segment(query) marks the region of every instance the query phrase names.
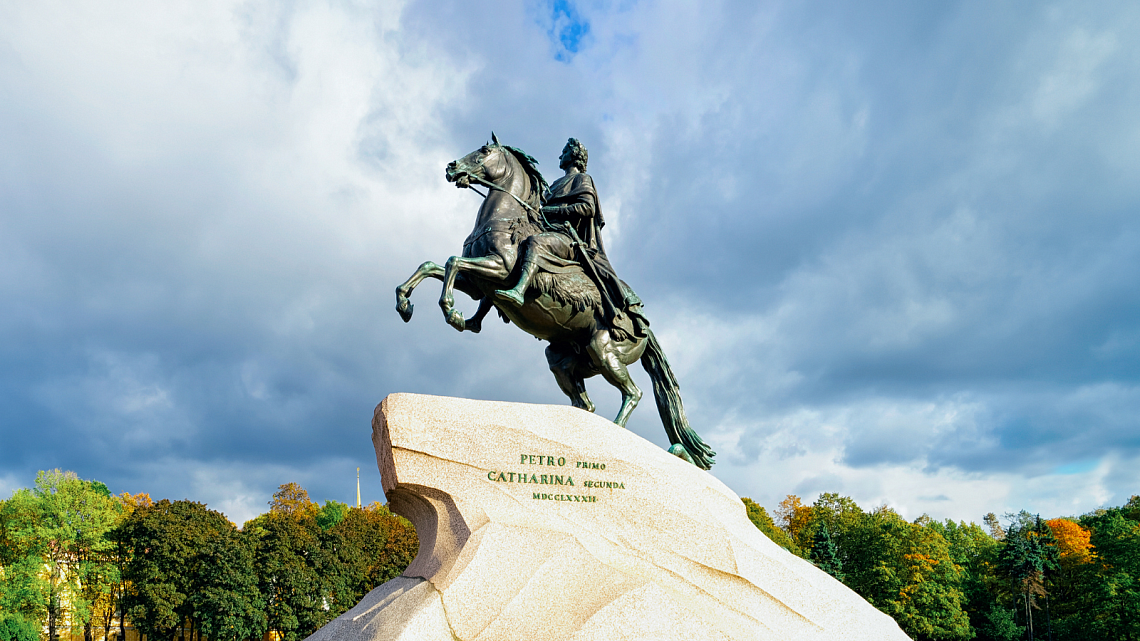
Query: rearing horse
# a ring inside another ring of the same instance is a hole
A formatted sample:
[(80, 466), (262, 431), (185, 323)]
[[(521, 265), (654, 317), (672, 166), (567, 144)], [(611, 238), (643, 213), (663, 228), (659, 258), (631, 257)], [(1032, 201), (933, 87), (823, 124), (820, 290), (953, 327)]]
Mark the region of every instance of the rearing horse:
[[(546, 355), (550, 369), (573, 406), (592, 412), (596, 409), (586, 393), (584, 379), (600, 374), (622, 392), (622, 405), (614, 422), (623, 428), (642, 395), (625, 367), (639, 359), (652, 379), (657, 407), (671, 444), (670, 452), (706, 470), (711, 468), (715, 454), (689, 426), (680, 397), (678, 384), (652, 331), (647, 329), (645, 337), (616, 340), (604, 323), (598, 305), (582, 301), (598, 300), (596, 287), (582, 271), (546, 276), (545, 286), (530, 287), (521, 306), (495, 303), (494, 291), (510, 287), (518, 278), (516, 267), (520, 245), (529, 237), (544, 231), (539, 210), (546, 183), (535, 166), (538, 162), (521, 150), (502, 145), (493, 133), (491, 142), (446, 166), (446, 179), (463, 189), (479, 183), (489, 188), (471, 232), (464, 243), (462, 256), (451, 256), (444, 267), (425, 261), (408, 280), (396, 288), (397, 310), (405, 322), (411, 321), (413, 306), (408, 297), (426, 277), (444, 281), (439, 304), (448, 323), (460, 331), (480, 332), (482, 320), (494, 306), (506, 322), (512, 322), (532, 336), (548, 341)], [(481, 302), (475, 316), (465, 321), (462, 313), (454, 308), (453, 290), (458, 289)]]

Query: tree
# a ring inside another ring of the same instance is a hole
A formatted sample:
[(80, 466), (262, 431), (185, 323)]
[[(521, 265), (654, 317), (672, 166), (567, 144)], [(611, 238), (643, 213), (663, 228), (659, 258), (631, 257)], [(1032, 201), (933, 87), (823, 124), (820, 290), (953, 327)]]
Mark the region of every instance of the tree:
[(764, 508), (756, 503), (751, 499), (746, 497), (741, 500), (745, 506), (748, 518), (762, 533), (779, 546), (798, 556), (804, 556), (804, 552), (795, 542), (789, 534), (775, 524)]
[(270, 510), (243, 525), (242, 533), (251, 543), (259, 573), (259, 587), (266, 600), (267, 626), (285, 641), (293, 641), (309, 636), (326, 623), (355, 605), (370, 590), (402, 573), (418, 551), (418, 540), (410, 522), (391, 513), (385, 506), (375, 503), (363, 509), (349, 507), (342, 503), (327, 501), (319, 508), (311, 502), (306, 491), (294, 482), (281, 485), (270, 504)]
[(954, 563), (963, 569), (961, 589), (965, 598), (963, 606), (969, 616), (971, 628), (976, 632), (978, 641), (1010, 641), (1022, 635), (1024, 630), (1015, 623), (1015, 609), (999, 601), (994, 572), (999, 542), (987, 531), (975, 523), (967, 524), (963, 521), (947, 520), (943, 522), (931, 521), (923, 526), (939, 533), (947, 543), (950, 556)]
[(1140, 522), (1140, 495), (1132, 495), (1125, 505), (1120, 508), (1121, 515), (1130, 520)]
[(197, 502), (163, 500), (150, 506), (139, 507), (115, 530), (114, 539), (130, 552), (123, 577), (130, 582), (123, 599), (127, 617), (151, 640), (172, 640), (180, 635), (183, 641), (208, 629), (212, 640), (258, 637), (265, 629), (260, 594), (257, 590), (252, 555), (234, 526), (221, 514)]
[(44, 564), (40, 543), (36, 538), (22, 535), (23, 525), (36, 518), (34, 501), (26, 500), (27, 495), (19, 495), (8, 501), (0, 502), (0, 615), (3, 619), (0, 641), (24, 636), (29, 626), (38, 633), (38, 629), (47, 616), (47, 609), (49, 589), (48, 583), (41, 575)]
[(1051, 601), (1054, 605), (1053, 616), (1063, 618), (1076, 614), (1081, 597), (1095, 570), (1093, 548), (1091, 541), (1092, 532), (1071, 519), (1058, 518), (1047, 520), (1046, 524), (1055, 537), (1058, 554), (1057, 571), (1047, 583)]
[(840, 581), (845, 578), (837, 547), (833, 541), (828, 527), (825, 522), (817, 530), (814, 536), (810, 558), (817, 567)]
[(194, 580), (194, 593), (191, 598), (194, 615), (202, 634), (212, 641), (237, 641), (260, 638), (267, 629), (267, 618), (254, 567), (254, 556), (248, 540), (231, 525), (219, 528), (217, 535), (208, 540), (202, 552), (205, 561), (199, 567)]
[(125, 578), (125, 568), (133, 550), (128, 541), (123, 541), (116, 538), (115, 533), (125, 519), (129, 518), (139, 507), (153, 507), (153, 501), (148, 493), (131, 494), (124, 492), (115, 497), (121, 508), (118, 522), (115, 529), (107, 535), (114, 546), (114, 558), (119, 580), (110, 585), (109, 606), (104, 612), (104, 641), (106, 641), (114, 613), (119, 612), (119, 641), (126, 640), (126, 608), (124, 596), (131, 587), (130, 582)]
[(1059, 553), (1060, 562), (1076, 565), (1082, 565), (1092, 561), (1092, 555), (1091, 532), (1072, 520), (1064, 518), (1055, 518), (1045, 522), (1053, 534)]
[(290, 482), (280, 485), (270, 504), (271, 512), (291, 515), (299, 520), (308, 517), (315, 518), (318, 512), (318, 508), (310, 499), (306, 490), (297, 483)]
[(1006, 534), (1004, 529), (1001, 526), (998, 517), (993, 512), (989, 512), (982, 518), (989, 530), (990, 536), (996, 540), (1000, 540), (1004, 539)]
[[(74, 473), (56, 470), (38, 472), (34, 488), (17, 490), (7, 504), (9, 512), (7, 535), (23, 548), (25, 559), (39, 559), (47, 569), (46, 581), (39, 583), (19, 572), (25, 599), (39, 599), (41, 604), (30, 609), (41, 610), (46, 614), (49, 639), (56, 639), (65, 613), (83, 628), (85, 641), (93, 641), (92, 622), (94, 605), (101, 599), (114, 579), (114, 567), (109, 554), (111, 546), (105, 536), (117, 518), (118, 506), (105, 485), (99, 482), (80, 480)], [(34, 595), (36, 584), (43, 590), (38, 596)]]
[[(806, 524), (801, 530), (799, 536), (805, 549), (813, 550), (817, 540), (831, 542), (836, 546), (834, 561), (829, 562), (842, 568), (845, 558), (845, 548), (842, 544), (843, 537), (860, 523), (865, 514), (852, 498), (833, 493), (822, 493), (810, 508), (809, 518)], [(833, 553), (829, 550), (821, 550), (820, 554), (827, 558)], [(821, 534), (822, 528), (827, 530), (826, 536)]]
[(788, 495), (779, 505), (776, 511), (778, 524), (796, 542), (799, 547), (804, 548), (811, 547), (801, 538), (811, 519), (812, 513), (811, 508), (803, 505), (801, 499), (795, 495)]
[(348, 515), (349, 507), (347, 504), (336, 501), (326, 500), (324, 504), (319, 510), (316, 517), (317, 523), (323, 531), (327, 531), (342, 521)]
[(837, 540), (846, 575), (845, 583), (879, 609), (892, 616), (908, 634), (917, 639), (969, 639), (973, 636), (968, 617), (963, 608), (965, 601), (961, 588), (964, 577), (964, 569), (953, 561), (945, 539), (935, 529), (907, 522), (886, 506), (853, 518), (848, 530)]
[(78, 620), (83, 624), (84, 641), (94, 641), (93, 624), (98, 613), (114, 612), (111, 603), (113, 586), (119, 582), (119, 574), (114, 552), (114, 544), (106, 536), (118, 521), (121, 508), (106, 486), (99, 482), (92, 482), (76, 498), (76, 513), (83, 521), (77, 528), (70, 559), (79, 585), (80, 598), (77, 603), (82, 604), (83, 610)]
[(1140, 523), (1128, 517), (1135, 500), (1120, 508), (1114, 508), (1081, 517), (1080, 525), (1091, 531), (1090, 542), (1096, 552), (1091, 567), (1096, 570), (1087, 574), (1080, 588), (1080, 605), (1064, 625), (1068, 628), (1083, 631), (1087, 638), (1129, 641), (1140, 638)]
[(1026, 631), (1026, 627), (1019, 625), (1016, 621), (1015, 610), (1005, 607), (995, 602), (990, 605), (990, 608), (982, 613), (981, 621), (975, 627), (979, 639), (990, 641), (1014, 641), (1022, 637)]
[(329, 553), (322, 544), (321, 529), (316, 520), (319, 510), (309, 499), (307, 492), (297, 483), (288, 483), (280, 486), (270, 503), (270, 512), (259, 516), (244, 525), (243, 532), (255, 554), (255, 563), (259, 573), (259, 589), (265, 600), (268, 629), (277, 633), (286, 641), (296, 641), (310, 635), (338, 614), (332, 607), (338, 602), (334, 587), (344, 583), (342, 568), (338, 566), (335, 553)]
[(400, 575), (414, 558), (418, 550), (418, 540), (413, 526), (409, 521), (390, 512), (388, 508), (378, 503), (373, 503), (363, 509), (351, 508), (344, 520), (330, 531), (325, 546), (332, 550), (338, 544), (343, 545), (341, 559), (344, 564), (347, 590), (338, 601), (346, 608), (351, 607), (372, 589)]
[(1045, 585), (1046, 573), (1055, 570), (1058, 554), (1056, 542), (1050, 530), (1039, 517), (1021, 513), (1010, 523), (998, 555), (998, 569), (1015, 587), (1022, 600), (1029, 639), (1035, 638), (1033, 610), (1041, 608), (1037, 605), (1038, 597), (1044, 597), (1048, 594)]
[(29, 620), (17, 612), (0, 611), (0, 641), (38, 641), (39, 631), (34, 621)]

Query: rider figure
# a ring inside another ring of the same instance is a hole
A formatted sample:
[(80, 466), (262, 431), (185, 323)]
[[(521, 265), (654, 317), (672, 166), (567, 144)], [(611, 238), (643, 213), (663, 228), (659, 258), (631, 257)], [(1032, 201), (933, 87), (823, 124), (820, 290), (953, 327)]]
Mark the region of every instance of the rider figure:
[(615, 273), (606, 256), (599, 231), (605, 223), (592, 179), (585, 171), (588, 159), (587, 149), (576, 139), (570, 138), (561, 153), (559, 166), (566, 174), (554, 182), (543, 196), (542, 214), (554, 229), (530, 237), (524, 242), (520, 279), (512, 289), (496, 291), (496, 299), (520, 306), (524, 303), (524, 294), (539, 269), (556, 274), (583, 269), (599, 288), (606, 322), (622, 338), (621, 334), (644, 336), (648, 323), (641, 314), (641, 300)]

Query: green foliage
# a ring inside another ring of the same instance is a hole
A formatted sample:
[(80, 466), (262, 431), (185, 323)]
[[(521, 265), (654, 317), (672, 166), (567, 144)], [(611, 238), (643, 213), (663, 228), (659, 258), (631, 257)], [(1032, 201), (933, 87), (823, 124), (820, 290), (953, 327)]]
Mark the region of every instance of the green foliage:
[(212, 641), (238, 641), (262, 636), (267, 628), (267, 620), (254, 566), (254, 557), (249, 541), (230, 525), (221, 529), (218, 536), (208, 540), (202, 552), (203, 558), (209, 560), (200, 565), (194, 584), (195, 592), (191, 598), (194, 609), (193, 616), (198, 622), (202, 634)]
[(336, 501), (326, 500), (324, 504), (319, 510), (316, 517), (317, 523), (323, 531), (327, 531), (342, 521), (348, 515), (349, 507), (347, 504)]
[(39, 634), (38, 627), (34, 621), (26, 618), (21, 613), (0, 611), (0, 641), (38, 641)]
[(1095, 551), (1095, 560), (1078, 576), (1079, 583), (1076, 590), (1077, 606), (1063, 611), (1057, 626), (1063, 634), (1060, 639), (1093, 638), (1111, 640), (1130, 640), (1140, 638), (1140, 524), (1130, 516), (1140, 516), (1134, 509), (1136, 496), (1126, 506), (1104, 510), (1082, 517), (1079, 523), (1092, 531), (1091, 542)]
[(1048, 594), (1046, 586), (1047, 573), (1055, 572), (1058, 568), (1059, 553), (1056, 540), (1051, 531), (1040, 518), (1021, 512), (1009, 526), (998, 552), (996, 567), (999, 576), (1008, 582), (1010, 591), (1020, 597), (1025, 616), (1026, 627), (1031, 638), (1035, 636), (1034, 610), (1040, 609), (1039, 600)]
[(19, 491), (11, 500), (0, 502), (0, 612), (13, 619), (5, 626), (13, 631), (21, 625), (15, 618), (38, 625), (46, 619), (50, 591), (48, 581), (41, 575), (44, 564), (40, 542), (26, 533), (24, 524), (37, 518), (38, 512), (34, 496), (26, 490)]
[(0, 612), (19, 615), (22, 619), (38, 625), (46, 619), (48, 602), (49, 588), (48, 581), (41, 575), (44, 565), (40, 555), (29, 555), (10, 561), (0, 571)]
[(748, 518), (762, 533), (779, 546), (798, 556), (804, 557), (804, 551), (800, 548), (789, 534), (777, 526), (764, 508), (746, 496), (742, 501), (745, 505)]
[(197, 502), (163, 500), (150, 506), (138, 507), (115, 531), (114, 538), (130, 551), (124, 573), (131, 586), (122, 599), (127, 615), (138, 629), (153, 640), (173, 639), (184, 625), (201, 631), (212, 639), (240, 639), (260, 636), (265, 631), (265, 619), (253, 564), (253, 554), (234, 526), (221, 514)]
[(964, 608), (967, 612), (971, 625), (980, 641), (1005, 639), (1012, 629), (1004, 623), (1007, 619), (1012, 622), (1012, 611), (995, 601), (993, 571), (999, 546), (999, 542), (990, 535), (988, 522), (986, 529), (975, 523), (956, 522), (948, 520), (943, 522), (931, 521), (924, 526), (939, 533), (947, 543), (952, 561), (965, 571), (961, 586), (965, 601)]
[(896, 620), (915, 639), (976, 639), (983, 641), (1054, 638), (1058, 641), (1140, 640), (1140, 496), (1134, 496), (1124, 506), (1098, 510), (1079, 519), (1079, 525), (1061, 518), (1047, 523), (1027, 511), (1007, 516), (1010, 525), (1004, 529), (992, 513), (985, 515), (984, 525), (954, 521), (936, 522), (923, 517), (910, 524), (885, 507), (866, 514), (849, 498), (825, 493), (808, 509), (794, 495), (780, 504), (785, 533), (791, 534), (819, 566), (830, 569), (833, 557), (839, 562), (846, 584)]
[(842, 562), (839, 556), (838, 549), (831, 537), (830, 531), (826, 524), (822, 524), (816, 532), (813, 541), (810, 558), (816, 566), (838, 580), (843, 581), (845, 577), (842, 568)]
[(349, 606), (353, 605), (370, 590), (400, 575), (413, 560), (418, 551), (418, 538), (410, 522), (391, 513), (387, 507), (375, 503), (363, 509), (352, 508), (345, 519), (331, 533), (344, 541), (346, 553), (343, 558), (350, 578), (348, 585), (351, 591), (348, 601)]
[(241, 532), (221, 514), (193, 501), (151, 501), (147, 494), (113, 496), (105, 485), (56, 470), (39, 474), (35, 488), (19, 490), (9, 500), (0, 502), (0, 641), (34, 641), (44, 621), (53, 635), (66, 616), (83, 627), (86, 641), (94, 641), (91, 622), (96, 616), (107, 629), (119, 608), (148, 641), (190, 640), (237, 641), (260, 638), (272, 627), (286, 641), (304, 638), (358, 602), (366, 592), (400, 574), (416, 554), (419, 544), (411, 524), (377, 503), (360, 510), (332, 500), (317, 508), (298, 484), (284, 484), (275, 494), (269, 512), (251, 520)]
[[(113, 496), (105, 485), (55, 470), (38, 474), (35, 485), (0, 503), (0, 641), (34, 641), (44, 632), (59, 635), (63, 620), (74, 621), (92, 641), (92, 620), (108, 626), (121, 596), (128, 620), (152, 641), (248, 641), (275, 630), (283, 641), (298, 641), (357, 603), (370, 590), (400, 574), (415, 555), (419, 545), (412, 525), (377, 503), (360, 510), (335, 501), (314, 504), (300, 485), (286, 483), (275, 494), (269, 512), (249, 521), (240, 532), (220, 514), (190, 501), (152, 503), (146, 494)], [(1025, 511), (1012, 516), (1006, 529), (990, 513), (979, 524), (920, 518), (911, 524), (886, 507), (866, 512), (848, 497), (824, 493), (809, 507), (793, 496), (781, 503), (779, 527), (762, 506), (743, 498), (748, 518), (772, 541), (810, 560), (895, 618), (911, 638), (1004, 641), (1027, 638), (1066, 641), (1140, 639), (1140, 495), (1123, 505), (1099, 510), (1076, 519), (1043, 520)]]
[[(5, 556), (9, 561), (1, 601), (27, 621), (47, 620), (49, 637), (55, 637), (65, 616), (83, 628), (86, 639), (91, 640), (91, 626), (95, 608), (117, 578), (111, 556), (112, 545), (105, 536), (116, 522), (120, 509), (105, 485), (99, 482), (80, 480), (74, 473), (52, 470), (38, 473), (34, 488), (18, 490), (3, 506)], [(46, 566), (46, 576), (39, 570)]]
[[(863, 511), (851, 498), (829, 493), (821, 495), (810, 508), (800, 508), (798, 498), (790, 496), (781, 506), (787, 523), (794, 528), (798, 544), (808, 549), (810, 558), (823, 569), (836, 576), (876, 607), (892, 616), (911, 637), (917, 639), (971, 639), (974, 635), (966, 609), (966, 596), (963, 590), (967, 577), (965, 568), (957, 561), (975, 554), (968, 549), (954, 550), (942, 533), (947, 527), (924, 518), (910, 524), (885, 506), (869, 513)], [(980, 530), (970, 530), (959, 537), (964, 542), (973, 540)]]
[[(375, 503), (363, 509), (349, 508), (342, 503), (328, 501), (319, 509), (309, 501), (307, 493), (297, 484), (285, 484), (274, 496), (270, 511), (247, 522), (242, 534), (251, 541), (259, 574), (259, 588), (265, 599), (269, 629), (280, 634), (285, 641), (302, 639), (355, 604), (369, 591), (403, 572), (418, 551), (418, 540), (410, 523)], [(343, 517), (335, 518), (343, 506)]]
[(330, 600), (336, 602), (334, 587), (342, 582), (335, 561), (335, 556), (322, 546), (322, 532), (314, 517), (315, 510), (297, 509), (288, 511), (270, 512), (259, 522), (256, 532), (252, 532), (255, 552), (255, 562), (259, 570), (259, 587), (266, 600), (268, 628), (279, 633), (285, 641), (294, 641), (307, 637), (340, 613), (331, 608)]
[[(826, 528), (828, 532), (826, 539), (830, 540), (837, 536), (842, 537), (844, 533), (855, 529), (866, 515), (860, 507), (849, 497), (843, 497), (835, 493), (823, 493), (811, 506), (807, 524), (800, 531), (801, 546), (810, 551), (813, 547), (821, 529)], [(838, 552), (842, 556), (842, 549)], [(840, 564), (843, 558), (839, 558)]]
[(990, 641), (1013, 641), (1023, 638), (1026, 631), (1025, 626), (1018, 625), (1016, 621), (1016, 613), (1014, 609), (1006, 608), (995, 602), (991, 604), (988, 610), (984, 612), (976, 629), (979, 639)]
[(894, 617), (901, 627), (914, 638), (933, 639), (971, 639), (973, 635), (964, 606), (966, 600), (961, 588), (964, 577), (963, 569), (951, 558), (949, 545), (937, 531), (921, 524), (908, 523), (892, 510), (881, 508), (858, 519), (856, 528), (846, 538), (851, 541), (851, 549), (844, 557), (850, 585), (878, 608)]

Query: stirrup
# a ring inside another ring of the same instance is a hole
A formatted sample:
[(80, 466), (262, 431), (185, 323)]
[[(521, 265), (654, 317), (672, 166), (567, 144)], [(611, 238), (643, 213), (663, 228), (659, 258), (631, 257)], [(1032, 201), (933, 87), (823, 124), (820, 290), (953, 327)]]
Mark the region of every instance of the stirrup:
[(495, 299), (505, 302), (508, 301), (520, 307), (525, 303), (525, 299), (524, 295), (515, 293), (513, 289), (511, 290), (495, 290)]

